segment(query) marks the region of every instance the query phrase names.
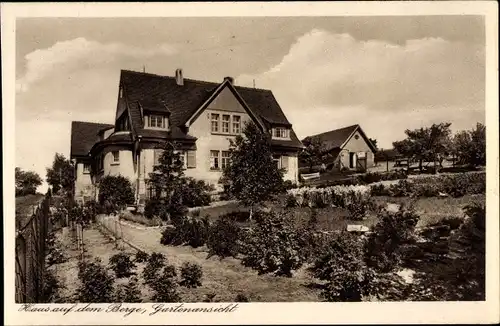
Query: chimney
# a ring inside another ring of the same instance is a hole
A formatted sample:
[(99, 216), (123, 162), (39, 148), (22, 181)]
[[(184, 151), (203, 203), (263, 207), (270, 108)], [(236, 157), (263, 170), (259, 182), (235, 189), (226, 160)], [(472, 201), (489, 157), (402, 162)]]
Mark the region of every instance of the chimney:
[(184, 85), (183, 75), (182, 73), (182, 69), (176, 69), (175, 73), (175, 77), (177, 85), (181, 86)]
[(226, 76), (228, 77), (224, 77), (224, 80), (228, 80), (230, 84), (232, 84), (233, 86), (234, 82), (234, 78), (232, 77)]

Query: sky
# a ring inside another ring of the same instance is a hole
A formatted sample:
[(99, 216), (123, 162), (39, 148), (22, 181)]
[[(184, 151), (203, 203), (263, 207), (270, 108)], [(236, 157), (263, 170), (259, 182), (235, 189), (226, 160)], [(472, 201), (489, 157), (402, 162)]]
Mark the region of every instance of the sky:
[(177, 68), (182, 68), (185, 78), (222, 82), (225, 76), (233, 76), (237, 85), (271, 89), (297, 134), (300, 138), (358, 123), (370, 138), (376, 139), (380, 148), (390, 148), (393, 141), (404, 139), (404, 131), (442, 122), (452, 122), (452, 130), (471, 129), (478, 122), (485, 123), (485, 40), (484, 21), (481, 16), (463, 16), (280, 17), (170, 18), (18, 18), (16, 24), (16, 166), (37, 172), (44, 178), (56, 152), (69, 156), (71, 120), (114, 123), (120, 68), (172, 76)]

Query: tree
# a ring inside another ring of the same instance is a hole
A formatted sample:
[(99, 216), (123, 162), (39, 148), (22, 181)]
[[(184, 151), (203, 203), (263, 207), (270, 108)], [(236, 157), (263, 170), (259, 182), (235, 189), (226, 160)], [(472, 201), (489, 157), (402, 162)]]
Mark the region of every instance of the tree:
[(63, 154), (56, 153), (51, 168), (47, 168), (46, 180), (48, 184), (52, 186), (52, 191), (55, 193), (59, 192), (60, 188), (68, 192), (71, 192), (73, 188), (74, 178), (74, 167), (69, 159), (66, 159)]
[(299, 154), (299, 159), (306, 164), (309, 168), (309, 172), (312, 172), (314, 166), (319, 165), (326, 164), (331, 157), (331, 154), (327, 150), (323, 142), (317, 137), (307, 137), (302, 142), (305, 147)]
[(135, 199), (133, 190), (131, 184), (129, 180), (123, 176), (120, 175), (114, 176), (109, 175), (102, 178), (99, 183), (99, 194), (98, 198), (99, 202), (107, 211), (107, 213), (112, 213), (110, 212), (123, 209), (129, 204), (133, 204)]
[(166, 142), (161, 144), (160, 148), (163, 152), (159, 158), (159, 164), (155, 166), (149, 178), (148, 183), (152, 190), (152, 197), (146, 206), (155, 207), (151, 215), (158, 215), (164, 219), (176, 219), (184, 215), (187, 209), (183, 201), (183, 186), (187, 183), (183, 170), (183, 163), (180, 158), (180, 153), (176, 150), (177, 144), (172, 142)]
[(35, 194), (38, 186), (42, 185), (42, 180), (38, 174), (34, 172), (30, 171), (24, 171), (17, 167), (15, 169), (15, 196), (24, 196), (30, 194)]
[(459, 164), (467, 164), (472, 166), (485, 165), (486, 163), (486, 127), (480, 123), (477, 123), (476, 128), (471, 130), (464, 130), (457, 133), (453, 139), (453, 153), (457, 156)]
[(377, 140), (375, 139), (369, 138), (369, 140), (375, 148), (377, 151), (378, 149)]
[(450, 129), (451, 123), (441, 123), (439, 124), (434, 124), (430, 127), (404, 131), (408, 138), (401, 141), (393, 142), (393, 145), (397, 152), (408, 158), (415, 160), (419, 162), (419, 170), (422, 171), (424, 160), (431, 160), (435, 162), (437, 159), (441, 165), (443, 155), (449, 150)]
[(244, 136), (237, 136), (235, 140), (230, 140), (230, 163), (223, 171), (222, 181), (227, 184), (229, 193), (233, 195), (246, 206), (250, 207), (250, 220), (252, 217), (254, 206), (268, 199), (272, 199), (274, 195), (284, 189), (283, 175), (284, 171), (278, 168), (273, 160), (269, 134), (260, 131), (256, 125), (252, 123), (247, 123), (243, 130)]

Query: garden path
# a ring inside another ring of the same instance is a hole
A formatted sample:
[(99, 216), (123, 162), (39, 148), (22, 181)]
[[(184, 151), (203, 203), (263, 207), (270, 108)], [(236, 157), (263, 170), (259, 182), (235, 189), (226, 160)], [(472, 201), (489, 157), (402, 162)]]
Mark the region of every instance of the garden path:
[[(298, 271), (292, 278), (278, 277), (267, 275), (258, 275), (256, 271), (243, 266), (239, 259), (227, 258), (221, 260), (217, 257), (207, 258), (206, 247), (196, 248), (185, 246), (165, 246), (160, 243), (162, 229), (156, 228), (134, 228), (130, 224), (122, 223), (117, 232), (121, 236), (128, 242), (148, 253), (159, 252), (164, 253), (170, 263), (179, 266), (186, 262), (199, 263), (203, 269), (203, 285), (194, 295), (193, 300), (200, 300), (200, 296), (207, 295), (213, 293), (217, 294), (217, 299), (221, 301), (233, 301), (237, 294), (241, 293), (246, 295), (252, 301), (263, 301), (267, 302), (278, 301), (282, 302), (303, 301), (319, 301), (319, 291), (306, 286), (314, 280), (308, 276), (303, 269)], [(98, 216), (98, 222), (114, 233), (116, 216)]]

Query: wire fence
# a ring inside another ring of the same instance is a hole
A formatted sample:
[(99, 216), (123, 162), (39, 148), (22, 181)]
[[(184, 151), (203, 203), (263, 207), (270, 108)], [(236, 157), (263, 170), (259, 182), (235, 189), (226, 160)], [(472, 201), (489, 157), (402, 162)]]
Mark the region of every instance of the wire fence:
[(44, 281), (46, 242), (47, 237), (52, 227), (49, 221), (51, 196), (48, 192), (42, 202), (34, 209), (34, 213), (24, 225), (20, 226), (16, 231), (15, 277), (15, 297), (16, 303), (30, 303), (39, 302), (42, 298)]

